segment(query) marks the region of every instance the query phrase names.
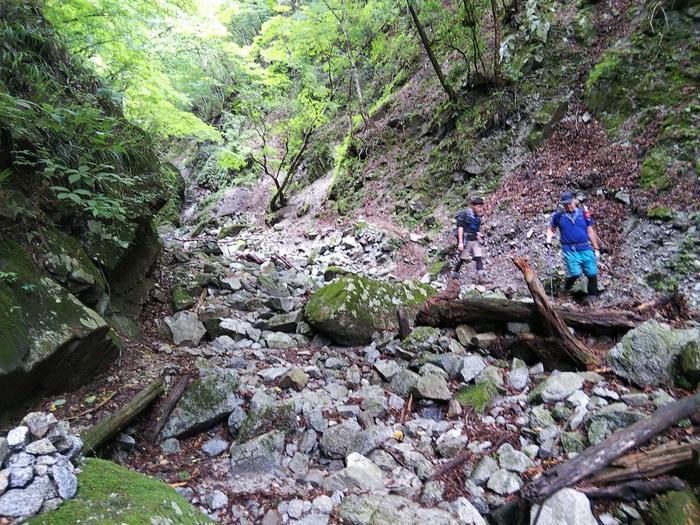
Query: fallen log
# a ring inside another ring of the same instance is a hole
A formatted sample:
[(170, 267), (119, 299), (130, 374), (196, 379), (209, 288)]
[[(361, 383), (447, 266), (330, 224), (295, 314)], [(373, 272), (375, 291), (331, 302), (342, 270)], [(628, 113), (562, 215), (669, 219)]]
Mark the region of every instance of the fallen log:
[(700, 440), (696, 439), (689, 442), (681, 442), (675, 441), (663, 444), (650, 450), (628, 454), (612, 462), (610, 466), (593, 475), (589, 480), (593, 484), (597, 485), (641, 479), (659, 476), (676, 470), (695, 465), (697, 455), (700, 451)]
[(700, 392), (694, 395), (680, 399), (659, 408), (651, 416), (616, 432), (600, 443), (585, 450), (574, 458), (544, 472), (541, 477), (530, 482), (521, 491), (522, 497), (534, 503), (540, 503), (556, 492), (590, 477), (629, 451), (647, 442), (678, 421), (688, 417), (700, 409)]
[(549, 303), (545, 292), (536, 273), (530, 266), (526, 257), (513, 257), (513, 263), (522, 273), (535, 305), (547, 332), (559, 341), (560, 348), (574, 363), (587, 368), (596, 364), (599, 359), (583, 343), (573, 336), (562, 319)]
[[(543, 328), (542, 321), (534, 303), (504, 299), (446, 297), (442, 295), (433, 297), (419, 311), (416, 318), (416, 325), (453, 328), (461, 324), (471, 324), (475, 325), (490, 324), (504, 325), (509, 322), (520, 322), (527, 323), (536, 328)], [(553, 309), (566, 325), (582, 331), (597, 333), (617, 333), (626, 332), (642, 323), (646, 318), (632, 311), (622, 310), (580, 309), (552, 305)]]
[(156, 417), (152, 426), (147, 435), (148, 441), (152, 443), (156, 442), (170, 415), (192, 379), (192, 374), (187, 374), (182, 376), (175, 382), (167, 395), (158, 408)]
[(583, 487), (578, 490), (591, 499), (598, 499), (632, 501), (642, 500), (654, 495), (670, 491), (678, 491), (687, 489), (688, 485), (682, 480), (676, 477), (663, 477), (661, 478), (646, 480), (637, 480), (626, 482), (621, 484), (604, 487)]
[(105, 443), (131, 422), (138, 415), (150, 405), (152, 401), (162, 394), (164, 390), (164, 384), (162, 379), (158, 378), (152, 382), (136, 394), (128, 404), (122, 407), (112, 414), (104, 418), (94, 426), (82, 433), (81, 437), (83, 441), (83, 454), (92, 455)]

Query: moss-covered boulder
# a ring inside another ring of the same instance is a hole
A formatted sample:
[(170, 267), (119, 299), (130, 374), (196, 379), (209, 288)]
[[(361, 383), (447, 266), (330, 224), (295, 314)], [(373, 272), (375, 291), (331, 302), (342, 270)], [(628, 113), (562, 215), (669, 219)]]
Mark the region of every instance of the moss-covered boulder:
[(353, 345), (368, 344), (372, 339), (372, 333), (398, 329), (397, 308), (404, 308), (411, 316), (430, 297), (437, 293), (432, 287), (412, 281), (397, 283), (391, 283), (374, 280), (363, 276), (348, 276), (326, 286), (315, 292), (305, 307), (305, 316), (309, 324), (316, 330), (323, 333), (339, 345)]
[(673, 491), (660, 496), (651, 504), (649, 514), (651, 525), (691, 525), (700, 523), (700, 504), (696, 496), (690, 491)]
[(129, 470), (109, 461), (97, 459), (88, 459), (78, 477), (79, 484), (76, 498), (63, 503), (59, 509), (38, 515), (28, 521), (28, 525), (71, 525), (75, 524), (114, 525), (151, 525), (155, 524), (184, 525), (203, 525), (213, 523), (210, 519), (192, 506), (172, 488), (163, 482)]
[(237, 442), (242, 443), (274, 430), (280, 431), (287, 435), (294, 434), (297, 429), (297, 422), (294, 401), (282, 400), (265, 405), (255, 410), (251, 410), (242, 424), (237, 437)]
[(102, 317), (85, 305), (37, 268), (27, 252), (17, 243), (10, 241), (0, 242), (0, 338), (0, 404), (10, 405), (26, 397), (39, 385), (53, 392), (78, 387), (109, 364), (116, 357), (121, 342)]
[(103, 275), (87, 254), (78, 240), (55, 228), (50, 228), (44, 231), (44, 237), (48, 250), (42, 254), (44, 266), (55, 279), (84, 303), (90, 306), (96, 305), (102, 298), (108, 286)]
[(241, 405), (242, 401), (237, 394), (239, 383), (238, 377), (232, 370), (214, 370), (204, 377), (197, 379), (190, 384), (178, 402), (163, 430), (163, 436), (166, 438), (187, 436), (210, 427), (227, 417), (236, 407)]
[(664, 385), (671, 385), (679, 378), (681, 371), (681, 354), (685, 346), (692, 341), (700, 341), (700, 330), (694, 329), (677, 330), (666, 325), (650, 320), (627, 333), (616, 346), (612, 348), (606, 357), (608, 364), (617, 375), (640, 387)]
[(195, 300), (185, 287), (181, 285), (175, 285), (171, 290), (173, 309), (175, 312), (187, 309), (195, 305)]

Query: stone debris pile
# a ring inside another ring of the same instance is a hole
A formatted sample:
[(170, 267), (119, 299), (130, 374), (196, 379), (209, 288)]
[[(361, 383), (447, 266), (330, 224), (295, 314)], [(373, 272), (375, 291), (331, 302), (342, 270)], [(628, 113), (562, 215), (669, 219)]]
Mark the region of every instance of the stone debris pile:
[(58, 421), (53, 414), (33, 412), (26, 415), (18, 426), (10, 430), (5, 437), (0, 438), (0, 517), (21, 518), (29, 517), (41, 512), (57, 509), (64, 501), (75, 497), (78, 485), (75, 460), (83, 446), (81, 439), (71, 433), (69, 424), (65, 421)]

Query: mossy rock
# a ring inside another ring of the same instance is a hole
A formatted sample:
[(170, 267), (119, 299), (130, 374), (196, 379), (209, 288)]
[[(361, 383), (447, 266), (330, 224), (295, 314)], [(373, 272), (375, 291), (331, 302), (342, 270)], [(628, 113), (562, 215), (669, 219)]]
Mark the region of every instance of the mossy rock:
[(665, 207), (655, 207), (647, 210), (647, 216), (649, 219), (656, 220), (669, 221), (675, 219), (675, 213), (672, 209)]
[(174, 312), (187, 309), (191, 307), (195, 304), (195, 300), (185, 287), (181, 285), (177, 285), (172, 288), (171, 292), (173, 307)]
[(228, 416), (242, 402), (237, 394), (239, 383), (238, 377), (232, 370), (214, 370), (204, 377), (194, 380), (186, 389), (169, 418), (163, 430), (163, 438), (179, 437), (185, 437), (214, 425)]
[(115, 333), (109, 328), (104, 319), (47, 276), (43, 275), (20, 245), (11, 241), (0, 242), (0, 266), (4, 275), (0, 280), (0, 404), (11, 404), (29, 395), (32, 389), (39, 385), (52, 391), (57, 391), (78, 387), (109, 364), (116, 356), (121, 343)]
[(436, 261), (430, 265), (428, 272), (433, 277), (445, 274), (450, 270), (450, 265), (448, 261)]
[(88, 305), (95, 305), (101, 298), (107, 288), (106, 280), (100, 271), (84, 250), (78, 240), (55, 228), (49, 228), (44, 231), (43, 237), (46, 242), (48, 249), (43, 255), (43, 263), (48, 272), (66, 288)]
[(249, 412), (242, 424), (237, 437), (237, 443), (243, 443), (259, 436), (275, 430), (282, 431), (286, 435), (294, 434), (297, 429), (297, 425), (295, 407), (293, 401), (278, 401)]
[(479, 413), (483, 413), (490, 404), (497, 393), (497, 386), (488, 380), (484, 382), (472, 385), (459, 390), (455, 395), (455, 399), (463, 405), (474, 408)]
[(244, 224), (234, 224), (232, 225), (225, 226), (221, 228), (218, 235), (217, 234), (217, 239), (222, 239), (230, 237), (234, 237), (248, 227)]
[(700, 522), (700, 504), (696, 496), (690, 491), (673, 491), (660, 496), (651, 504), (649, 514), (652, 525), (694, 525)]
[(76, 524), (113, 525), (203, 525), (213, 523), (210, 519), (190, 504), (172, 488), (163, 482), (129, 470), (109, 461), (94, 458), (87, 460), (78, 477), (79, 482), (77, 495), (74, 499), (64, 502), (59, 509), (36, 516), (28, 521), (28, 525), (72, 525)]
[(309, 324), (316, 330), (327, 335), (337, 344), (350, 346), (371, 343), (373, 333), (398, 330), (397, 309), (402, 307), (409, 316), (415, 314), (420, 306), (436, 292), (432, 287), (412, 281), (393, 283), (378, 281), (362, 276), (343, 277), (335, 282), (325, 286), (315, 292), (305, 307), (305, 316)]

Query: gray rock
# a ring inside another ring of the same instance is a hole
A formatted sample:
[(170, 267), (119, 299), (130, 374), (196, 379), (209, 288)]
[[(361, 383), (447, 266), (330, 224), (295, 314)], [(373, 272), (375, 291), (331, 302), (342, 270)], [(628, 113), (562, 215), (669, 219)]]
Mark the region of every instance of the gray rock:
[(72, 465), (66, 461), (55, 463), (52, 468), (52, 476), (56, 485), (57, 491), (60, 497), (64, 499), (70, 499), (74, 497), (77, 491), (78, 481)]
[(582, 388), (583, 384), (583, 380), (578, 374), (571, 372), (563, 372), (559, 374), (550, 376), (539, 385), (530, 395), (532, 400), (541, 399), (545, 402), (548, 403), (564, 400), (576, 391)]
[(562, 447), (567, 454), (579, 453), (583, 451), (586, 446), (584, 438), (582, 434), (578, 432), (563, 432), (560, 438)]
[(30, 432), (35, 438), (40, 439), (44, 437), (50, 429), (56, 426), (58, 422), (54, 414), (47, 414), (40, 412), (30, 412), (21, 420), (21, 425), (25, 425), (29, 428)]
[(324, 514), (329, 514), (332, 512), (335, 505), (332, 499), (326, 495), (320, 495), (313, 500), (312, 504), (314, 509)]
[(436, 441), (436, 449), (443, 458), (452, 458), (460, 452), (466, 447), (468, 440), (467, 436), (462, 434), (460, 429), (453, 429), (440, 435)]
[(0, 498), (0, 516), (19, 517), (25, 517), (35, 515), (40, 509), (44, 500), (53, 490), (49, 479), (46, 475), (42, 477), (38, 477), (27, 487), (23, 489), (14, 489), (6, 491)]
[(280, 514), (276, 509), (271, 509), (266, 512), (261, 521), (261, 525), (282, 525), (283, 522)]
[(340, 490), (344, 492), (366, 491), (371, 490), (378, 490), (383, 488), (385, 483), (385, 479), (382, 471), (368, 459), (360, 454), (354, 452), (349, 454), (346, 460), (346, 468), (340, 470), (334, 473), (326, 479), (324, 485), (327, 490)]
[(541, 405), (531, 406), (530, 415), (530, 423), (531, 427), (536, 428), (542, 428), (550, 426), (556, 424), (549, 410), (545, 406)]
[(374, 363), (374, 367), (384, 381), (390, 381), (400, 370), (400, 368), (396, 362), (392, 360), (385, 360), (379, 359)]
[(215, 330), (215, 335), (224, 335), (229, 337), (235, 341), (241, 341), (247, 339), (257, 342), (260, 338), (262, 333), (260, 329), (256, 328), (250, 323), (244, 320), (236, 318), (227, 318), (221, 320), (218, 326)]
[(602, 408), (595, 413), (591, 419), (588, 428), (588, 438), (591, 445), (598, 444), (610, 435), (617, 430), (633, 424), (646, 417), (643, 413), (631, 409), (623, 403), (615, 403)]
[(202, 447), (202, 451), (209, 457), (214, 457), (219, 455), (225, 451), (229, 446), (228, 442), (222, 439), (218, 438), (207, 440)]
[(208, 508), (215, 511), (227, 507), (229, 501), (227, 496), (222, 492), (218, 490), (214, 490), (206, 495), (205, 500)]
[(543, 504), (541, 511), (539, 505), (533, 505), (530, 514), (530, 525), (534, 525), (537, 518), (537, 525), (597, 525), (597, 521), (592, 513), (589, 500), (585, 495), (571, 488), (566, 488), (559, 491), (546, 500)]
[(246, 441), (263, 434), (275, 430), (281, 431), (286, 435), (290, 435), (295, 433), (297, 429), (297, 423), (294, 402), (290, 400), (282, 400), (265, 405), (258, 409), (249, 411), (238, 433), (237, 439), (238, 443)]
[(467, 354), (462, 359), (462, 367), (460, 371), (460, 374), (462, 381), (467, 382), (471, 381), (477, 377), (486, 367), (486, 364), (483, 358), (475, 354)]
[(23, 449), (29, 443), (30, 439), (30, 434), (28, 426), (21, 425), (9, 431), (7, 437), (7, 442), (9, 449), (15, 451)]
[(458, 519), (461, 525), (487, 525), (487, 523), (476, 508), (470, 501), (463, 497), (459, 497), (450, 504), (450, 507)]
[(5, 460), (10, 453), (10, 450), (8, 442), (6, 438), (2, 437), (0, 437), (0, 469), (1, 469)]
[(404, 397), (409, 395), (418, 382), (419, 377), (416, 373), (406, 369), (403, 369), (393, 376), (389, 388), (398, 395)]
[(283, 389), (293, 388), (294, 390), (301, 391), (305, 387), (309, 380), (309, 376), (301, 368), (295, 367), (286, 373), (280, 380), (279, 387)]
[(677, 330), (653, 320), (645, 322), (627, 333), (606, 355), (606, 360), (614, 373), (640, 387), (664, 385), (672, 385), (674, 381), (680, 374), (680, 366), (679, 359), (685, 345), (692, 341), (700, 341), (700, 329)]
[(246, 417), (246, 412), (240, 405), (231, 412), (228, 418), (227, 423), (228, 432), (232, 437), (236, 437), (241, 426)]
[(189, 311), (181, 311), (170, 317), (166, 317), (164, 321), (170, 331), (174, 345), (178, 345), (197, 346), (206, 332), (204, 325), (199, 320), (197, 315)]
[(504, 496), (517, 492), (522, 487), (522, 482), (518, 475), (510, 471), (503, 469), (499, 469), (494, 472), (488, 480), (487, 487), (498, 494)]
[(452, 396), (446, 381), (443, 377), (432, 374), (420, 376), (417, 382), (411, 391), (417, 398), (426, 399), (446, 401), (450, 400)]
[(303, 477), (308, 472), (310, 459), (307, 455), (297, 452), (292, 458), (288, 466), (289, 470), (298, 478)]
[(279, 349), (286, 349), (295, 348), (300, 346), (299, 342), (293, 337), (288, 334), (281, 332), (268, 332), (264, 334), (265, 342), (268, 348)]
[(0, 470), (0, 495), (1, 495), (6, 491), (9, 486), (9, 471), (7, 470)]
[(700, 341), (696, 340), (685, 344), (681, 352), (680, 358), (680, 362), (683, 373), (689, 378), (697, 381), (700, 380)]
[(423, 508), (409, 499), (401, 496), (380, 494), (370, 494), (368, 495), (350, 495), (344, 499), (339, 511), (340, 518), (346, 523), (353, 525), (369, 525), (410, 524), (453, 525), (454, 517), (449, 513), (439, 508)]
[(37, 459), (36, 457), (25, 452), (19, 452), (9, 456), (6, 463), (8, 468), (22, 468), (36, 464)]
[(434, 480), (433, 481), (429, 481), (423, 485), (423, 489), (421, 493), (420, 502), (428, 505), (433, 506), (443, 501), (443, 498), (445, 487), (444, 481)]
[(504, 443), (498, 450), (500, 468), (515, 472), (522, 473), (535, 466), (534, 462), (525, 454), (523, 452), (515, 450), (509, 443)]
[(539, 454), (542, 459), (549, 459), (558, 456), (559, 452), (557, 444), (560, 431), (556, 425), (552, 425), (547, 427), (546, 427), (539, 432), (537, 438), (540, 445)]
[(231, 474), (268, 473), (273, 472), (281, 465), (282, 452), (284, 448), (284, 433), (279, 431), (274, 431), (262, 435), (243, 443), (233, 443), (230, 449), (231, 461)]
[(467, 325), (459, 325), (455, 330), (458, 339), (461, 344), (465, 346), (470, 346), (472, 339), (478, 333), (471, 326)]
[(31, 482), (34, 477), (34, 467), (21, 467), (17, 468), (8, 468), (9, 488), (22, 488), (26, 486)]
[(161, 450), (164, 454), (172, 454), (176, 453), (180, 451), (180, 444), (178, 439), (174, 438), (170, 438), (163, 441), (160, 446)]
[(27, 445), (24, 450), (28, 453), (34, 455), (48, 455), (56, 452), (57, 451), (52, 442), (48, 438), (44, 438), (37, 441), (35, 441)]
[(115, 440), (118, 447), (122, 450), (126, 452), (133, 450), (136, 444), (135, 438), (129, 435), (124, 433), (120, 433)]
[(471, 474), (470, 478), (476, 485), (481, 486), (487, 483), (492, 474), (498, 469), (498, 464), (496, 460), (490, 456), (484, 456), (479, 462)]
[(260, 322), (257, 326), (267, 331), (276, 332), (295, 333), (298, 323), (303, 320), (303, 314), (301, 310), (287, 313), (281, 313), (276, 315), (265, 321)]
[(525, 367), (518, 367), (510, 370), (508, 374), (508, 383), (514, 390), (520, 391), (524, 389), (527, 385), (529, 381), (529, 370)]
[(321, 450), (326, 456), (333, 458), (344, 458), (349, 454), (358, 434), (363, 430), (355, 419), (350, 419), (340, 424), (328, 428), (324, 433), (319, 442)]
[(368, 454), (390, 439), (394, 437), (394, 431), (389, 427), (383, 424), (378, 424), (376, 425), (372, 425), (358, 433), (353, 440), (349, 451), (358, 453), (364, 455)]
[(236, 407), (241, 405), (242, 401), (236, 394), (239, 383), (237, 376), (233, 372), (221, 370), (194, 381), (188, 387), (174, 409), (163, 431), (163, 437), (182, 437), (210, 427), (228, 416)]

